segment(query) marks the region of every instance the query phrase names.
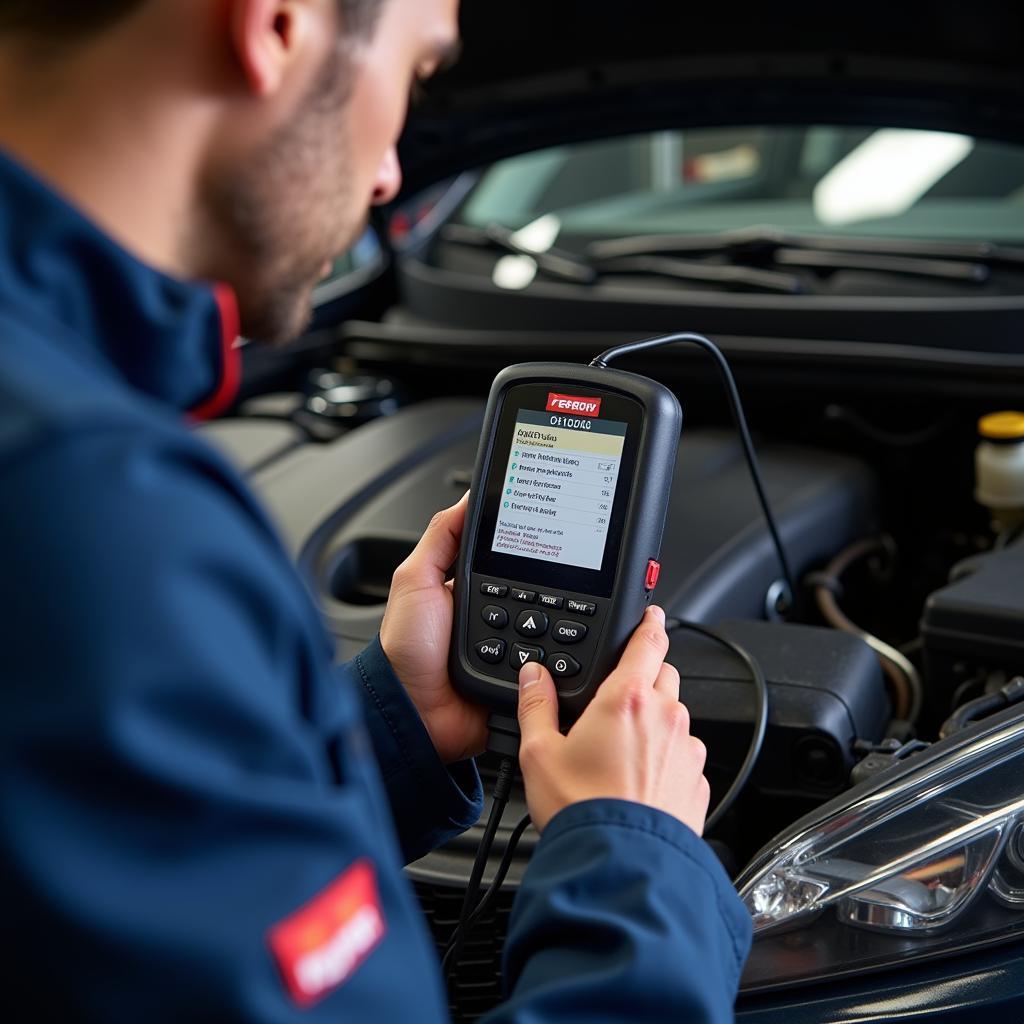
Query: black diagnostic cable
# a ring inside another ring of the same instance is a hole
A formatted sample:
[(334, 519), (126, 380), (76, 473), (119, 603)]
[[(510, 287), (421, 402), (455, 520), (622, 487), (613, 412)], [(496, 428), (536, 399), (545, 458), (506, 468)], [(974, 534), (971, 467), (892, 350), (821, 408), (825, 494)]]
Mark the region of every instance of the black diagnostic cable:
[(768, 701), (767, 682), (761, 667), (753, 656), (743, 647), (714, 630), (699, 624), (670, 617), (666, 622), (666, 631), (670, 633), (679, 630), (695, 633), (721, 645), (729, 650), (746, 665), (755, 687), (755, 712), (754, 729), (746, 756), (731, 785), (705, 822), (704, 831), (709, 833), (719, 824), (749, 780), (762, 748), (768, 721)]
[(495, 901), (509, 871), (520, 840), (531, 823), (531, 819), (528, 813), (518, 823), (507, 841), (501, 862), (483, 898), (465, 921), (460, 920), (445, 949), (442, 958), (442, 971), (446, 973), (457, 955), (456, 948), (465, 942), (475, 925), (489, 910)]
[(480, 888), (484, 870), (492, 848), (499, 825), (510, 796), (515, 771), (516, 759), (512, 756), (507, 755), (502, 758), (494, 787), (491, 806), (483, 836), (479, 844), (461, 908), (459, 921), (442, 961), (442, 969), (445, 973), (457, 963), (468, 929), (468, 923), (476, 909), (475, 904)]
[(495, 901), (507, 875), (519, 843), (526, 830), (532, 823), (530, 815), (526, 814), (519, 821), (508, 839), (502, 859), (491, 883), (483, 898), (471, 915), (467, 923), (467, 931), (473, 927), (482, 916), (486, 914)]
[(795, 582), (780, 534), (767, 497), (758, 461), (733, 373), (725, 357), (717, 345), (704, 336), (689, 331), (620, 344), (605, 351), (591, 361), (590, 367), (607, 368), (610, 362), (623, 356), (676, 343), (687, 343), (699, 347), (713, 357), (725, 385), (732, 414), (740, 437), (751, 476), (763, 513), (776, 550), (782, 573), (789, 593), (783, 597), (780, 612), (789, 611), (797, 594)]

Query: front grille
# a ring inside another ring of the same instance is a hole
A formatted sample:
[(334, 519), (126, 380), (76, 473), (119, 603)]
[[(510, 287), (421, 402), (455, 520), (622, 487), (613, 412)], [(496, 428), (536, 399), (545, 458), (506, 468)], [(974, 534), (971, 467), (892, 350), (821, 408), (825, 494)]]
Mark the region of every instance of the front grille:
[[(500, 892), (494, 906), (477, 924), (463, 946), (460, 960), (448, 989), (450, 1010), (454, 1024), (466, 1024), (477, 1020), (502, 1001), (501, 960), (515, 889), (509, 886)], [(457, 887), (414, 880), (414, 888), (429, 924), (440, 956), (451, 937), (459, 918), (464, 891)]]

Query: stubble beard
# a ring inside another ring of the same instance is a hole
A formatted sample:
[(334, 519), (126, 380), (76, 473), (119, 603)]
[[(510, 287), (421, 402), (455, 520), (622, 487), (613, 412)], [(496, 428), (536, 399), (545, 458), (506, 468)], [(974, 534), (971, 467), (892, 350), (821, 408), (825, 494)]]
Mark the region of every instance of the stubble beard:
[(237, 271), (228, 276), (238, 296), (244, 336), (253, 341), (277, 346), (296, 340), (308, 325), (312, 314), (312, 292), (323, 275), (324, 265), (354, 244), (365, 224), (366, 210), (354, 209), (348, 172), (352, 149), (346, 119), (354, 75), (350, 60), (339, 51), (318, 73), (310, 90), (291, 118), (235, 172), (207, 188), (207, 204), (222, 237), (227, 237)]

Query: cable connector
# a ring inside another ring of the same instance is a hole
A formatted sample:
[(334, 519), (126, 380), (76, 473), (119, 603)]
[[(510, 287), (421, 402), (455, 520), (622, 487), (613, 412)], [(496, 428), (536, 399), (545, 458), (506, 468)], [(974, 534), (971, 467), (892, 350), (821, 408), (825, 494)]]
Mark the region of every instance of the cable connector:
[(492, 794), (494, 801), (507, 802), (510, 796), (515, 776), (516, 761), (511, 756), (505, 756), (500, 763)]
[(497, 754), (502, 757), (517, 760), (521, 739), (518, 721), (513, 718), (493, 712), (488, 719), (489, 738), (486, 747), (487, 751)]

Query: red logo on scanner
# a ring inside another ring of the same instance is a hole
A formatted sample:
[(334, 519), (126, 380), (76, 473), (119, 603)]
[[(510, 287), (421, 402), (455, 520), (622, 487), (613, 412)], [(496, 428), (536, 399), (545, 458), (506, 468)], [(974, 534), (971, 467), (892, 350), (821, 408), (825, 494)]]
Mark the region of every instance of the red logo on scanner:
[(365, 859), (358, 862), (304, 906), (269, 931), (268, 940), (290, 994), (299, 1007), (308, 1008), (346, 981), (380, 942), (385, 932), (375, 872), (371, 863)]
[(546, 411), (574, 413), (590, 417), (599, 416), (602, 399), (593, 397), (586, 397), (549, 393)]

